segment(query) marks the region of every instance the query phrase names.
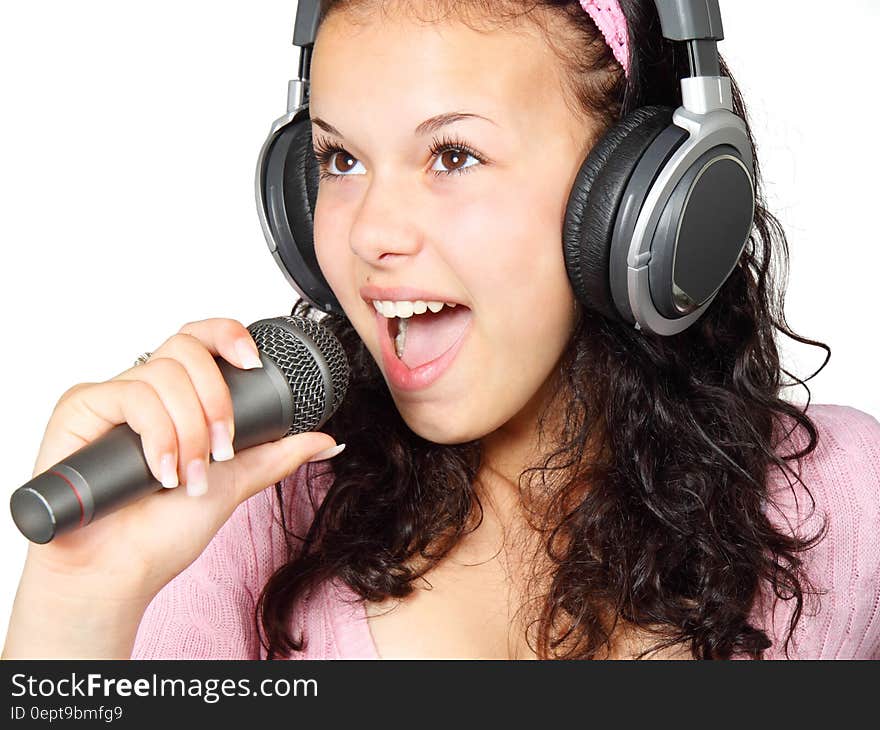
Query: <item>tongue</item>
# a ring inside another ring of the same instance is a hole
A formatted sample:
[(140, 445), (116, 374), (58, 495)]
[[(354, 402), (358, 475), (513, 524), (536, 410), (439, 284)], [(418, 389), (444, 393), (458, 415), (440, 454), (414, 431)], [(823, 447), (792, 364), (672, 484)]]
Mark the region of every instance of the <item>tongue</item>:
[(436, 314), (429, 311), (420, 315), (414, 315), (408, 320), (403, 357), (401, 359), (408, 368), (413, 369), (433, 360), (445, 353), (457, 340), (468, 324), (471, 313), (468, 308), (459, 305), (454, 308), (444, 307)]

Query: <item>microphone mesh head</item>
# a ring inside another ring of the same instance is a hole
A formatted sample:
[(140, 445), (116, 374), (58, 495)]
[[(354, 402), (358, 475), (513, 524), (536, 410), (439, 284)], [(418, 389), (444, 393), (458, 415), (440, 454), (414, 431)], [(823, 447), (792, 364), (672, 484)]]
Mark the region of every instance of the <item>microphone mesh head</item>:
[(342, 344), (327, 328), (313, 321), (297, 316), (281, 316), (256, 321), (248, 327), (258, 349), (276, 363), (286, 379), (293, 395), (294, 411), (293, 423), (286, 435), (319, 430), (343, 401), (348, 386), (349, 366)]

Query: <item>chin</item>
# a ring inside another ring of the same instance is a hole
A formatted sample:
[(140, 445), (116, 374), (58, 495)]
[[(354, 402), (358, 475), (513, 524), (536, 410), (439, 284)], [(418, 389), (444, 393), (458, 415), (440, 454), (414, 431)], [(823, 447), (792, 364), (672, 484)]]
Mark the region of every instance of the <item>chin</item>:
[(401, 404), (397, 404), (399, 413), (411, 431), (427, 441), (443, 445), (452, 445), (461, 444), (481, 438), (491, 431), (487, 428), (481, 428), (472, 424), (461, 423), (461, 418), (454, 418), (444, 414), (433, 416), (425, 412), (421, 406), (407, 408)]

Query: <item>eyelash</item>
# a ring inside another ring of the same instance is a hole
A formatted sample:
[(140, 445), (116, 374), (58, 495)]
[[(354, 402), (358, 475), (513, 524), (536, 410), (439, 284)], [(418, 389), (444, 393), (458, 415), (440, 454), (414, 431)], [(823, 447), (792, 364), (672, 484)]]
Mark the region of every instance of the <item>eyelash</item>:
[[(335, 153), (348, 153), (345, 149), (335, 144), (323, 136), (314, 137), (315, 156), (319, 163), (320, 169), (319, 179), (323, 180), (343, 178), (350, 176), (327, 172), (327, 166)], [(473, 157), (481, 164), (485, 164), (487, 160), (475, 150), (458, 138), (448, 138), (444, 136), (440, 139), (434, 137), (430, 151), (433, 159), (441, 153), (448, 151), (455, 151), (464, 153)], [(463, 168), (448, 170), (431, 170), (436, 176), (442, 175), (463, 174), (468, 173), (479, 165), (470, 165)]]

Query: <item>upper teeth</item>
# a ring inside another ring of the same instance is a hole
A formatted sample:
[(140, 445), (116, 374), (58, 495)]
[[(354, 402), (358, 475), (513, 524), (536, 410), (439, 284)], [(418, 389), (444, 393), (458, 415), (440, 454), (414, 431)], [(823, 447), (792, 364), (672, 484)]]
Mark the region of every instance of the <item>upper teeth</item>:
[(374, 308), (381, 314), (387, 318), (392, 318), (397, 317), (404, 318), (408, 318), (416, 314), (422, 314), (429, 309), (432, 313), (436, 313), (440, 311), (444, 305), (454, 308), (457, 304), (452, 302), (430, 301), (417, 300), (413, 301), (405, 301), (373, 300)]

